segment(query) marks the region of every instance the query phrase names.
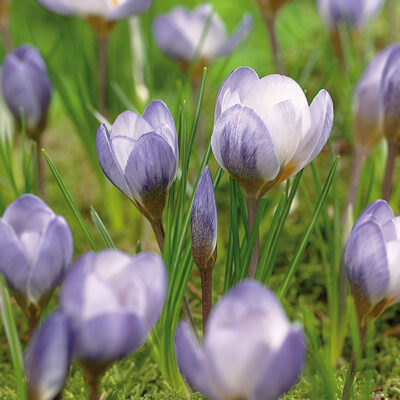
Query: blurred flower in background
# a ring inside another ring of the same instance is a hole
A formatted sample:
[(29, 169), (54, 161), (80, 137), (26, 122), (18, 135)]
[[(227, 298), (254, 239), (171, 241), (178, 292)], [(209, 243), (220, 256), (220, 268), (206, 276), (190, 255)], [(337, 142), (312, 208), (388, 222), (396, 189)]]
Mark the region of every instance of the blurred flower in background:
[(400, 217), (395, 217), (391, 208), (385, 200), (377, 200), (366, 208), (356, 221), (347, 242), (345, 253), (345, 262), (347, 275), (358, 312), (361, 326), (365, 325), (366, 321), (370, 317), (376, 318), (390, 305), (398, 302), (400, 295), (400, 277), (399, 270), (400, 248)]
[(52, 92), (52, 88), (45, 63), (39, 51), (34, 47), (30, 45), (24, 45), (17, 48), (5, 57), (2, 67), (2, 86), (3, 96), (6, 103), (16, 119), (21, 121), (21, 108), (24, 114), (28, 133), (32, 138), (37, 139), (40, 135), (45, 125)]
[(18, 303), (28, 318), (30, 332), (32, 333), (39, 321), (40, 316), (47, 304), (55, 287), (61, 282), (72, 261), (73, 253), (73, 244), (71, 232), (64, 218), (56, 214), (39, 198), (30, 194), (25, 194), (9, 205), (0, 220), (0, 273), (4, 275), (7, 284), (12, 291)]
[(384, 0), (317, 0), (318, 6), (320, 13), (328, 27), (332, 31), (337, 30), (339, 25), (343, 22), (353, 29), (362, 29), (365, 25), (376, 17), (384, 4)]
[(175, 343), (178, 366), (183, 376), (192, 387), (210, 398), (218, 400), (229, 399), (273, 400), (289, 390), (297, 381), (302, 371), (305, 360), (305, 337), (302, 329), (297, 323), (291, 325), (274, 293), (260, 283), (252, 280), (247, 280), (239, 284), (225, 294), (212, 311), (202, 345), (198, 343), (185, 321), (179, 324), (175, 337)]
[(72, 359), (73, 345), (73, 336), (69, 318), (63, 313), (56, 311), (49, 316), (36, 331), (29, 343), (27, 351), (25, 355), (25, 372), (27, 384), (29, 400), (53, 400), (61, 393), (68, 375), (69, 370)]
[(156, 42), (160, 49), (168, 56), (181, 62), (185, 69), (195, 60), (198, 60), (201, 66), (205, 66), (214, 59), (230, 54), (241, 40), (252, 28), (252, 17), (249, 15), (244, 15), (240, 25), (233, 34), (229, 37), (224, 23), (218, 15), (214, 12), (211, 4), (205, 3), (190, 11), (182, 6), (178, 6), (174, 8), (167, 14), (157, 16), (153, 23), (153, 34)]

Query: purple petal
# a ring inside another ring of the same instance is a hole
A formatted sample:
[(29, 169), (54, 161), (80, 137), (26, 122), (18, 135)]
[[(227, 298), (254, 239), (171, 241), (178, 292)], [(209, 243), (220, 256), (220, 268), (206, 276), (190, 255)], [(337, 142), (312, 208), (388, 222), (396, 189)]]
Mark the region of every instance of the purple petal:
[[(231, 106), (241, 101), (250, 89), (259, 79), (257, 73), (252, 69), (248, 67), (242, 67), (236, 69), (229, 74), (220, 87), (217, 98), (215, 110), (214, 123), (216, 122), (221, 113)], [(230, 100), (233, 96), (235, 92), (237, 97), (236, 97), (238, 101), (236, 101)], [(229, 107), (225, 106), (229, 103)]]
[(111, 20), (115, 20), (128, 17), (135, 15), (140, 14), (144, 12), (149, 8), (153, 1), (154, 0), (128, 0), (119, 6), (114, 7), (113, 11), (110, 12), (107, 19)]
[(179, 155), (179, 149), (177, 136), (176, 131), (175, 123), (170, 111), (167, 106), (163, 101), (159, 100), (155, 100), (148, 105), (145, 110), (143, 114), (143, 118), (149, 123), (152, 128), (152, 130), (161, 135), (168, 143), (174, 151), (174, 152), (178, 161)]
[(294, 325), (284, 342), (276, 352), (274, 358), (265, 365), (262, 375), (262, 379), (255, 391), (253, 400), (272, 400), (277, 398), (289, 390), (298, 380), (303, 368), (305, 361), (305, 339), (303, 331), (300, 326)]
[(154, 130), (149, 123), (141, 116), (133, 112), (129, 111), (125, 111), (118, 116), (111, 128), (110, 137), (121, 136), (133, 139), (135, 142), (142, 134), (150, 132)]
[(203, 350), (200, 347), (186, 322), (181, 322), (178, 326), (175, 335), (175, 350), (179, 369), (182, 375), (189, 384), (196, 390), (210, 398), (214, 398), (213, 390), (210, 386), (207, 374)]
[(2, 79), (2, 88), (5, 101), (16, 118), (20, 120), (20, 109), (24, 109), (24, 114), (28, 128), (35, 129), (39, 122), (46, 117), (51, 95), (51, 84), (48, 75), (46, 66), (38, 50), (31, 46), (21, 46), (8, 55), (3, 62)]
[(251, 15), (248, 14), (244, 15), (241, 23), (234, 33), (221, 47), (218, 51), (218, 56), (224, 56), (230, 54), (246, 34), (250, 32), (252, 28), (253, 24), (253, 19)]
[[(149, 206), (157, 208), (157, 213), (160, 213), (164, 207), (166, 198), (166, 193), (175, 178), (177, 167), (177, 161), (172, 148), (163, 137), (153, 132), (141, 136), (130, 155), (124, 173), (125, 178), (129, 188), (138, 202), (145, 206), (144, 202), (148, 202)], [(153, 217), (160, 217), (158, 215)]]
[(384, 239), (382, 231), (378, 225), (372, 221), (368, 221), (352, 230), (347, 243), (345, 253), (345, 261), (347, 276), (353, 289), (360, 291), (373, 305), (379, 302), (384, 296), (389, 284), (389, 268)]
[(145, 338), (146, 328), (140, 318), (133, 313), (109, 313), (94, 318), (84, 322), (75, 329), (75, 356), (80, 360), (96, 363), (110, 363), (120, 359), (131, 353), (142, 344)]
[(265, 182), (271, 181), (277, 176), (280, 166), (275, 151), (274, 144), (263, 121), (251, 108), (241, 106), (237, 104), (224, 112), (218, 119), (214, 127), (211, 142), (213, 153), (219, 164), (231, 175), (236, 179), (240, 179), (243, 184), (254, 186), (254, 191), (258, 192)]
[(27, 289), (27, 283), (31, 269), (31, 266), (23, 249), (20, 242), (13, 229), (2, 219), (0, 219), (0, 273), (3, 274), (9, 287), (19, 293), (26, 295)]
[(110, 143), (110, 135), (105, 125), (101, 124), (98, 129), (96, 139), (97, 154), (98, 156), (99, 162), (103, 171), (109, 180), (120, 190), (129, 197), (133, 197), (126, 182), (122, 172), (117, 161), (113, 150)]
[(67, 223), (62, 217), (56, 217), (49, 223), (45, 232), (42, 237), (36, 261), (32, 268), (27, 286), (27, 292), (32, 302), (36, 302), (44, 295), (50, 292), (60, 283), (64, 276), (72, 261), (73, 253), (73, 241), (71, 232)]
[(193, 59), (196, 49), (196, 44), (191, 42), (188, 37), (185, 36), (179, 27), (175, 22), (173, 16), (167, 15), (162, 15), (155, 18), (153, 22), (152, 29), (154, 38), (159, 48), (169, 57), (184, 61), (189, 61)]
[(29, 344), (25, 357), (25, 369), (29, 398), (36, 399), (51, 400), (57, 396), (62, 390), (69, 372), (71, 361), (73, 336), (69, 318), (64, 314), (57, 311), (50, 315), (36, 331)]
[(381, 226), (392, 220), (394, 216), (393, 212), (389, 204), (384, 200), (379, 199), (375, 201), (365, 208), (365, 210), (361, 213), (353, 227), (352, 231), (355, 231), (358, 227), (362, 225), (368, 221), (372, 221)]
[(208, 261), (213, 255), (216, 249), (217, 241), (217, 207), (214, 188), (212, 178), (207, 165), (203, 170), (198, 183), (194, 198), (191, 215), (191, 225), (192, 253), (194, 259), (199, 268), (205, 267)]
[(66, 15), (73, 13), (71, 6), (68, 6), (68, 1), (66, 0), (38, 0), (36, 1), (42, 5), (42, 6), (55, 13)]

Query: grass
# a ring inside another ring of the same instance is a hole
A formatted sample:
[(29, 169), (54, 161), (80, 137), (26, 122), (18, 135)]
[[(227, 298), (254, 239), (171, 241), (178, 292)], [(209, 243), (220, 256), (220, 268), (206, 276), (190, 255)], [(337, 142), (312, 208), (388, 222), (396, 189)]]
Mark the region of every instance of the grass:
[[(347, 49), (350, 62), (346, 73), (338, 66), (324, 26), (317, 14), (313, 0), (293, 0), (279, 15), (278, 32), (288, 73), (303, 86), (310, 101), (322, 86), (330, 91), (335, 103), (335, 123), (331, 142), (334, 154), (341, 154), (332, 191), (328, 195), (309, 242), (302, 243), (303, 255), (295, 259), (297, 269), (291, 282), (282, 288), (283, 304), (290, 319), (299, 321), (306, 326), (309, 351), (305, 373), (297, 385), (282, 399), (335, 399), (340, 397), (352, 349), (349, 328), (346, 332), (343, 355), (331, 368), (330, 340), (336, 328), (332, 308), (335, 301), (329, 291), (329, 279), (335, 275), (338, 239), (340, 235), (338, 216), (345, 202), (351, 166), (351, 106), (354, 87), (366, 63), (376, 52), (387, 44), (387, 26), (385, 13), (363, 34), (356, 35)], [(86, 23), (76, 18), (57, 17), (40, 8), (33, 0), (15, 0), (12, 7), (11, 30), (15, 44), (30, 42), (39, 47), (45, 56), (56, 91), (53, 97), (49, 120), (44, 139), (44, 147), (57, 168), (76, 205), (76, 210), (69, 210), (50, 170), (46, 169), (47, 194), (45, 199), (55, 212), (65, 216), (74, 235), (75, 258), (91, 248), (88, 238), (101, 247), (115, 245), (132, 255), (138, 249), (157, 251), (157, 246), (150, 227), (130, 202), (103, 178), (95, 159), (93, 141), (98, 123), (93, 111), (97, 106), (96, 43)], [(245, 10), (254, 15), (254, 30), (246, 46), (242, 46), (227, 59), (217, 60), (209, 66), (197, 136), (209, 137), (212, 130), (215, 100), (219, 84), (233, 68), (246, 65), (253, 67), (261, 76), (275, 72), (262, 20), (254, 4), (246, 0), (231, 1), (215, 0), (215, 7), (232, 31)], [(400, 350), (396, 331), (390, 336), (384, 334), (400, 324), (400, 316), (395, 305), (388, 310), (376, 324), (366, 348), (367, 357), (355, 386), (355, 399), (365, 400), (373, 392), (374, 399), (400, 398)], [(178, 126), (179, 115), (191, 122), (197, 111), (190, 86), (176, 64), (161, 54), (151, 37), (151, 21), (158, 13), (168, 11), (176, 2), (172, 0), (156, 1), (151, 9), (140, 18), (141, 30), (146, 48), (145, 75), (151, 99), (161, 98), (170, 106)], [(306, 168), (300, 182), (300, 189), (287, 209), (287, 217), (272, 262), (275, 269), (267, 283), (275, 292), (279, 291), (312, 215), (320, 190), (315, 182), (315, 170), (321, 177), (320, 186), (325, 181), (333, 161), (327, 148), (317, 159), (314, 170)], [(135, 354), (118, 363), (110, 369), (102, 381), (102, 388), (107, 394), (106, 399), (184, 399), (188, 397), (174, 389), (165, 381), (149, 342)], [(109, 51), (109, 121), (130, 105), (142, 112), (145, 104), (137, 97), (131, 69), (132, 56), (129, 45), (130, 28), (128, 22), (122, 20), (112, 33)], [(218, 255), (214, 277), (214, 301), (218, 299), (226, 288), (225, 269), (228, 260), (243, 257), (239, 253), (228, 254), (231, 216), (240, 227), (240, 197), (235, 196), (231, 214), (230, 195), (238, 192), (224, 173), (216, 193), (219, 215)], [(0, 399), (18, 399), (10, 351), (2, 324), (0, 330)], [(0, 211), (23, 189), (26, 168), (17, 149), (12, 161), (16, 185), (10, 186), (7, 178), (8, 170), (0, 162)], [(382, 145), (369, 160), (367, 169), (374, 172), (373, 178), (367, 172), (358, 210), (369, 201), (379, 197), (384, 149)], [(264, 217), (261, 221), (261, 244), (266, 241), (275, 208), (285, 189), (281, 186), (268, 195)], [(64, 394), (65, 399), (84, 398), (87, 394), (81, 371), (73, 365)], [(204, 152), (197, 138), (187, 174), (190, 185), (194, 185)], [(25, 322), (22, 313), (12, 304), (23, 349), (27, 343)], [(196, 322), (200, 327), (199, 300), (189, 292)], [(397, 189), (392, 200), (397, 214), (400, 194)], [(190, 278), (199, 288), (199, 277), (194, 269)], [(87, 227), (86, 235), (82, 229), (82, 221), (75, 216), (77, 209)], [(210, 168), (214, 175), (218, 166), (211, 155)], [(16, 149), (22, 147), (18, 136), (12, 145)], [(187, 116), (178, 113), (184, 103)], [(202, 399), (200, 395), (192, 394), (189, 399)], [(237, 235), (243, 235), (245, 228), (239, 227)], [(188, 0), (188, 4), (193, 6), (200, 1)], [(57, 307), (55, 295), (50, 308)], [(239, 244), (239, 236), (231, 239)]]

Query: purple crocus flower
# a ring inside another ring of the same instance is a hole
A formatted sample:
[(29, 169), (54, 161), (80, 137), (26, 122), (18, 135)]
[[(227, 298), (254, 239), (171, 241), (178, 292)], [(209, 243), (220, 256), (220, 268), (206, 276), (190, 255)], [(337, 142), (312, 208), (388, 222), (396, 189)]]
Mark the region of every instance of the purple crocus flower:
[(330, 30), (336, 30), (340, 23), (347, 23), (350, 27), (357, 28), (362, 28), (371, 20), (376, 17), (385, 1), (383, 0), (317, 0), (319, 11)]
[(216, 255), (217, 237), (217, 208), (213, 182), (208, 166), (206, 166), (201, 174), (194, 197), (191, 216), (192, 255), (196, 264), (199, 268), (206, 268), (209, 262), (212, 262), (211, 269), (214, 263)]
[(288, 77), (280, 75), (269, 75), (260, 79), (254, 70), (247, 67), (235, 69), (225, 80), (219, 91), (215, 111), (215, 120), (211, 143), (214, 155), (218, 162), (242, 187), (248, 197), (258, 199), (274, 186), (294, 175), (312, 161), (322, 150), (330, 135), (333, 122), (333, 107), (331, 97), (327, 91), (321, 90), (309, 106), (303, 91), (295, 81)]
[(293, 386), (301, 374), (305, 359), (305, 340), (302, 328), (297, 324), (290, 324), (279, 302), (273, 292), (254, 280), (248, 280), (238, 284), (223, 297), (211, 312), (204, 338), (204, 343), (200, 345), (192, 334), (186, 322), (181, 322), (176, 332), (175, 341), (177, 360), (181, 373), (192, 387), (210, 398), (218, 400), (229, 399), (262, 400), (272, 400), (277, 398)]
[(383, 102), (383, 117), (384, 133), (388, 141), (393, 143), (400, 144), (400, 119), (399, 115), (400, 101), (400, 45), (394, 45), (388, 57), (382, 76), (382, 87), (383, 89), (381, 94)]
[(63, 313), (56, 311), (48, 317), (36, 331), (29, 344), (25, 357), (25, 373), (27, 382), (28, 396), (29, 400), (53, 400), (62, 390), (68, 375), (72, 357), (73, 336), (69, 318)]
[(162, 310), (167, 288), (167, 274), (162, 260), (158, 255), (147, 253), (141, 253), (135, 257), (131, 257), (119, 251), (108, 250), (97, 253), (88, 253), (79, 258), (69, 272), (61, 289), (60, 298), (60, 309), (70, 317), (74, 334), (74, 354), (77, 359), (88, 368), (96, 370), (99, 366), (105, 367), (131, 353), (143, 343), (157, 321)]
[(392, 54), (398, 51), (400, 45), (396, 44), (387, 47), (376, 55), (376, 56), (369, 64), (358, 82), (355, 92), (353, 104), (353, 127), (356, 146), (362, 154), (368, 154), (376, 145), (380, 141), (384, 134), (384, 130), (383, 87), (384, 70)]
[(89, 17), (99, 17), (105, 20), (111, 21), (120, 19), (142, 13), (148, 9), (153, 0), (36, 0), (42, 5), (53, 12), (64, 15), (77, 15)]
[(345, 251), (345, 261), (347, 276), (349, 280), (354, 298), (361, 318), (365, 318), (369, 316), (377, 317), (388, 306), (399, 301), (400, 293), (400, 277), (398, 263), (400, 256), (400, 217), (395, 217), (392, 210), (387, 202), (383, 200), (377, 200), (367, 207), (357, 220), (348, 239)]
[(52, 89), (45, 63), (39, 51), (31, 45), (24, 45), (19, 47), (7, 55), (3, 63), (2, 76), (2, 90), (5, 101), (15, 118), (19, 120), (21, 115), (21, 107), (23, 110), (28, 130), (31, 135), (39, 134), (43, 128), (46, 120)]
[(117, 118), (110, 131), (104, 124), (100, 125), (97, 134), (97, 153), (100, 164), (105, 174), (112, 183), (130, 198), (144, 215), (151, 221), (159, 221), (164, 208), (168, 189), (175, 179), (178, 167), (179, 153), (175, 123), (167, 106), (162, 101), (158, 100), (149, 104), (142, 116), (129, 111), (124, 112)]
[(30, 194), (25, 194), (9, 205), (0, 221), (0, 273), (3, 274), (8, 285), (13, 292), (19, 304), (28, 317), (39, 317), (41, 311), (46, 305), (54, 288), (60, 283), (72, 261), (73, 253), (73, 244), (71, 232), (64, 218), (56, 214), (39, 198)]
[[(168, 14), (160, 15), (153, 21), (153, 34), (156, 41), (161, 50), (169, 57), (185, 62), (192, 62), (196, 56), (204, 63), (206, 63), (220, 57), (230, 54), (245, 34), (251, 30), (252, 24), (252, 18), (248, 15), (244, 16), (242, 22), (233, 35), (230, 38), (227, 33), (225, 24), (213, 10), (211, 4), (206, 3), (201, 4), (192, 11), (180, 6), (173, 8)], [(201, 43), (202, 38), (207, 29), (207, 32), (203, 43)]]

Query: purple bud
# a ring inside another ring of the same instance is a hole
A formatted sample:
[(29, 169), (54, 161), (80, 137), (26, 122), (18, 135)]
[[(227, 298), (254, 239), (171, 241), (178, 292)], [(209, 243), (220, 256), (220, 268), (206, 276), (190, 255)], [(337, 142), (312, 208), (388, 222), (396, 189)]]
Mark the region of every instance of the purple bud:
[(391, 52), (387, 60), (382, 76), (382, 84), (383, 90), (382, 94), (383, 104), (383, 114), (384, 134), (389, 142), (400, 143), (400, 119), (399, 115), (400, 103), (400, 46), (396, 46)]
[(385, 0), (317, 0), (320, 13), (330, 30), (337, 30), (339, 23), (345, 23), (354, 28), (363, 28), (366, 24), (377, 16)]
[(157, 100), (149, 104), (142, 116), (129, 111), (124, 112), (117, 118), (110, 131), (102, 124), (99, 128), (97, 134), (97, 153), (100, 164), (104, 172), (110, 181), (133, 201), (141, 212), (150, 220), (159, 221), (166, 202), (167, 192), (175, 179), (178, 166), (179, 152), (175, 124), (168, 107), (161, 101)]
[(376, 317), (388, 306), (399, 301), (400, 293), (400, 276), (398, 272), (398, 262), (400, 255), (400, 218), (394, 216), (392, 210), (387, 202), (383, 200), (377, 200), (366, 208), (357, 220), (348, 239), (345, 252), (345, 261), (347, 276), (349, 280), (358, 310), (361, 319), (371, 315)]
[(52, 89), (46, 66), (39, 51), (30, 45), (25, 45), (17, 48), (11, 53), (7, 55), (3, 63), (2, 78), (2, 88), (4, 99), (14, 116), (20, 121), (22, 107), (26, 122), (29, 133), (34, 134), (40, 133), (44, 126), (46, 120)]
[(280, 75), (269, 75), (260, 79), (254, 70), (244, 67), (235, 70), (226, 78), (219, 91), (215, 111), (215, 120), (211, 143), (214, 155), (220, 165), (240, 184), (247, 195), (258, 199), (274, 186), (294, 175), (312, 161), (321, 151), (329, 138), (333, 122), (333, 105), (329, 94), (324, 90), (320, 91), (310, 106), (301, 87), (293, 79)]
[(277, 398), (292, 387), (298, 379), (302, 371), (305, 359), (305, 340), (303, 331), (299, 325), (290, 323), (274, 293), (255, 280), (247, 280), (239, 284), (228, 292), (213, 309), (206, 329), (203, 345), (198, 344), (186, 323), (182, 322), (178, 327), (175, 338), (177, 360), (180, 371), (187, 381), (197, 390), (209, 397), (217, 400), (230, 399), (253, 399), (272, 400)]
[(146, 339), (159, 317), (163, 306), (167, 288), (167, 274), (162, 260), (158, 255), (147, 253), (141, 253), (135, 257), (131, 257), (119, 251), (107, 250), (97, 253), (88, 253), (78, 259), (68, 274), (62, 287), (60, 295), (60, 309), (70, 317), (72, 323), (75, 343), (74, 350), (76, 356), (84, 365), (97, 366), (107, 366), (111, 363), (122, 358), (136, 350)]
[(99, 17), (105, 20), (111, 21), (129, 17), (130, 16), (142, 13), (148, 9), (154, 0), (121, 0), (117, 1), (101, 0), (83, 0), (79, 1), (73, 0), (37, 0), (41, 5), (53, 12), (64, 15), (76, 15), (94, 17)]
[(400, 47), (399, 45), (391, 45), (382, 50), (369, 64), (365, 70), (358, 83), (355, 92), (353, 104), (353, 126), (355, 143), (358, 150), (363, 154), (367, 154), (374, 148), (384, 135), (384, 124), (383, 117), (384, 115), (382, 93), (383, 91), (382, 82), (384, 70), (387, 62), (393, 52)]
[[(230, 38), (227, 33), (225, 24), (213, 10), (211, 4), (206, 3), (198, 5), (192, 12), (182, 6), (178, 6), (172, 9), (168, 14), (160, 15), (153, 21), (153, 35), (159, 47), (166, 55), (179, 61), (190, 62), (194, 60), (196, 56), (205, 63), (216, 58), (230, 54), (241, 40), (252, 28), (252, 18), (248, 15), (244, 16), (241, 24)], [(201, 41), (206, 28), (207, 32), (203, 44)]]
[(62, 280), (72, 260), (73, 254), (73, 244), (71, 232), (64, 218), (56, 214), (39, 198), (30, 194), (25, 194), (9, 205), (0, 221), (0, 271), (4, 276), (8, 285), (13, 292), (20, 306), (28, 316), (35, 314), (40, 315), (41, 310), (45, 307), (53, 290)]
[(48, 317), (36, 331), (29, 344), (25, 357), (25, 372), (28, 390), (28, 396), (30, 400), (53, 400), (63, 389), (70, 368), (72, 353), (73, 336), (69, 319), (66, 315), (60, 312), (56, 311)]
[(213, 183), (211, 175), (207, 165), (201, 174), (195, 194), (192, 208), (191, 221), (192, 255), (198, 268), (212, 268), (214, 264), (216, 256), (217, 236), (217, 208)]

